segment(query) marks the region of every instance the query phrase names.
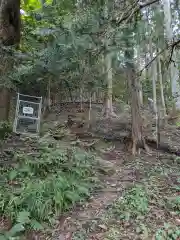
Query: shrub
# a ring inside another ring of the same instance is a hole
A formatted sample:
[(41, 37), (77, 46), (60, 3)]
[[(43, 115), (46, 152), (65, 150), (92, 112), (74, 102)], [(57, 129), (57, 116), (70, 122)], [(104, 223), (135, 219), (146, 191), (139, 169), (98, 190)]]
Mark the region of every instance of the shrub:
[(137, 218), (140, 216), (145, 215), (148, 211), (148, 196), (143, 186), (139, 185), (137, 185), (127, 190), (129, 191), (125, 192), (124, 196), (120, 198), (114, 203), (112, 208), (111, 210), (113, 214), (117, 215), (118, 218), (128, 220), (131, 218)]
[(96, 173), (94, 168), (95, 164), (94, 158), (86, 153), (77, 149), (69, 150), (61, 150), (44, 147), (40, 151), (37, 157), (25, 154), (17, 155), (17, 161), (16, 165), (10, 168), (0, 168), (2, 183), (0, 189), (0, 215), (10, 217), (13, 223), (21, 223), (25, 226), (33, 228), (41, 225), (40, 223), (45, 221), (49, 222), (64, 211), (66, 211), (76, 203), (84, 199), (89, 196), (90, 192), (94, 185), (93, 182)]

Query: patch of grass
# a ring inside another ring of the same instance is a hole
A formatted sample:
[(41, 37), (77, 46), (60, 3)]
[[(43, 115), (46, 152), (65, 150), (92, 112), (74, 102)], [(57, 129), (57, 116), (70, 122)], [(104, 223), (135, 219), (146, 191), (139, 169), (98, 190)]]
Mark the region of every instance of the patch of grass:
[(120, 238), (120, 229), (119, 229), (116, 227), (111, 227), (109, 231), (107, 232), (105, 237), (104, 240), (119, 240)]
[(86, 240), (87, 238), (87, 234), (86, 230), (80, 230), (82, 231), (75, 232), (72, 237), (72, 240)]
[(125, 192), (125, 194), (114, 203), (112, 209), (111, 208), (112, 213), (116, 215), (118, 219), (124, 219), (128, 221), (131, 218), (136, 218), (140, 216), (145, 215), (148, 211), (148, 196), (144, 187), (140, 185), (137, 185), (133, 187)]
[(164, 227), (160, 229), (158, 229), (155, 235), (155, 240), (165, 240), (163, 239), (170, 240), (175, 240), (179, 239), (180, 235), (180, 227), (178, 226), (174, 226), (170, 224), (164, 224)]
[(94, 166), (96, 165), (94, 157), (78, 149), (65, 150), (63, 151), (58, 149), (43, 147), (38, 154), (34, 155), (21, 154), (16, 156), (17, 163), (12, 167), (0, 168), (1, 177), (0, 196), (0, 215), (11, 218), (13, 229), (10, 233), (2, 234), (7, 237), (11, 236), (23, 231), (28, 228), (36, 230), (40, 230), (43, 228), (41, 223), (47, 222), (50, 223), (54, 218), (70, 208), (77, 202), (81, 202), (86, 198), (90, 196), (90, 191), (94, 188), (96, 179), (96, 172)]
[(179, 196), (170, 197), (167, 201), (167, 205), (166, 205), (169, 209), (173, 210), (176, 214), (180, 214), (180, 196), (178, 195)]
[[(157, 161), (154, 163), (142, 164), (139, 161), (137, 165), (134, 161), (132, 169), (139, 169), (144, 173), (141, 181), (141, 185), (137, 184), (124, 192), (123, 196), (113, 203), (109, 210), (106, 214), (104, 222), (108, 227), (108, 230), (105, 234), (104, 239), (136, 239), (151, 239), (162, 240), (179, 239), (179, 218), (180, 208), (179, 210), (180, 203), (179, 192), (180, 190), (178, 180), (179, 167), (177, 162), (172, 161), (170, 165), (164, 164), (164, 162)], [(166, 224), (162, 227), (165, 222), (169, 223), (168, 228)], [(113, 236), (114, 228), (117, 235)], [(172, 225), (177, 222), (176, 226)]]

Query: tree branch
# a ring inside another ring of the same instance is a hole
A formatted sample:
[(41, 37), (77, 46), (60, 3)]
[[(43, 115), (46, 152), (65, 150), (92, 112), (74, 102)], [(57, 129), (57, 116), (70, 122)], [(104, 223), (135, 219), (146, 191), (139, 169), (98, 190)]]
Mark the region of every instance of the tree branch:
[(155, 57), (152, 58), (150, 62), (149, 62), (144, 66), (142, 70), (139, 71), (138, 75), (141, 75), (143, 71), (151, 65), (154, 61), (155, 60), (156, 60), (159, 55), (160, 55), (166, 50), (170, 48), (171, 48), (171, 52), (170, 57), (168, 63), (168, 67), (171, 61), (172, 61), (172, 57), (174, 49), (179, 43), (180, 45), (180, 39), (170, 45), (166, 48), (163, 49), (159, 52), (158, 53)]
[(139, 71), (138, 75), (141, 75), (143, 71), (147, 68), (156, 60), (158, 56), (162, 54), (166, 49), (165, 47), (164, 49), (163, 49), (159, 52), (158, 53), (158, 54), (154, 57), (144, 66), (142, 70)]
[(143, 4), (138, 4), (139, 0), (137, 1), (137, 5), (135, 8), (134, 5), (131, 9), (131, 11), (129, 11), (129, 8), (125, 15), (118, 20), (113, 19), (112, 22), (113, 23), (115, 23), (117, 25), (121, 24), (124, 21), (128, 19), (129, 21), (129, 18), (135, 14), (142, 9), (151, 5), (160, 1), (161, 0), (153, 0)]
[(180, 38), (179, 40), (173, 43), (171, 47), (171, 51), (169, 60), (167, 65), (169, 68), (170, 63), (173, 61), (172, 58), (174, 49), (180, 42)]
[(157, 2), (159, 2), (159, 0), (153, 0), (151, 1), (150, 1), (144, 4), (140, 4), (140, 7), (139, 8), (141, 9), (149, 6)]

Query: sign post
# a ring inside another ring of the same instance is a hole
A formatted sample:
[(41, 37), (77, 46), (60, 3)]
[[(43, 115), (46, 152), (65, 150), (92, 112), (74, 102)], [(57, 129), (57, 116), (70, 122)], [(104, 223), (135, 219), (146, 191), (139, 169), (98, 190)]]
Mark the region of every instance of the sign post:
[(42, 97), (39, 97), (21, 94), (18, 93), (17, 98), (16, 110), (14, 123), (13, 130), (16, 133), (36, 135), (39, 134), (40, 128), (41, 109), (42, 107)]

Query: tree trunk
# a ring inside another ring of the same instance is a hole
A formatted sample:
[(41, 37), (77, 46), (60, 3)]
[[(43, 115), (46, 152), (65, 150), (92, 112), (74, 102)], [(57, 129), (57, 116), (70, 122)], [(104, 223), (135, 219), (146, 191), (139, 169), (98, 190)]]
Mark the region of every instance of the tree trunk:
[(51, 80), (49, 77), (47, 89), (47, 92), (48, 96), (47, 94), (48, 102), (48, 108), (50, 112), (51, 104)]
[(90, 125), (91, 118), (92, 104), (92, 95), (90, 91), (89, 101), (89, 105), (88, 118), (88, 128), (90, 128), (90, 127), (91, 123)]
[[(159, 5), (153, 6), (155, 25), (155, 32), (157, 37), (156, 48), (156, 55), (164, 48), (166, 47), (165, 43), (164, 34), (164, 16), (161, 10), (161, 6)], [(157, 72), (157, 76), (156, 80), (159, 80), (160, 96), (159, 100), (157, 101), (161, 104), (158, 104), (158, 114), (161, 120), (162, 117), (162, 119), (165, 124), (166, 109), (164, 95), (163, 77), (165, 77), (166, 76), (162, 76), (162, 66), (161, 61), (162, 55), (161, 55), (157, 57), (157, 67), (158, 71)], [(160, 107), (161, 105), (161, 109)], [(160, 79), (157, 79), (158, 78)]]
[[(136, 34), (137, 48), (137, 65), (138, 71), (141, 71), (144, 61), (144, 59), (142, 57), (143, 53), (142, 50), (144, 47), (144, 42), (141, 41), (141, 38), (142, 34), (139, 28), (138, 30), (138, 34)], [(142, 83), (144, 79), (143, 73), (142, 73), (139, 79), (139, 95), (140, 105), (143, 106), (143, 90)]]
[[(153, 98), (153, 110), (156, 115), (157, 113), (157, 101), (156, 90), (157, 74), (157, 65), (156, 60), (152, 62), (151, 72), (152, 82)], [(150, 49), (150, 54), (152, 60), (153, 58), (153, 49), (152, 44), (152, 40), (151, 38), (149, 43)]]
[[(174, 112), (177, 108), (177, 110), (180, 110), (180, 92), (178, 91), (179, 87), (179, 82), (178, 84), (179, 76), (179, 72), (177, 66), (177, 61), (176, 50), (174, 49), (172, 58), (173, 60), (174, 61), (170, 63), (170, 71), (171, 81), (172, 95), (174, 99)], [(173, 41), (173, 33), (172, 26), (171, 11), (171, 7), (170, 0), (163, 0), (164, 14), (164, 20), (165, 24), (166, 36), (168, 40), (168, 41), (170, 45)]]
[(131, 87), (130, 92), (131, 90), (131, 105), (132, 123), (132, 140), (133, 144), (132, 149), (132, 154), (134, 155), (139, 151), (140, 147), (145, 147), (143, 148), (147, 149), (147, 147), (145, 143), (145, 139), (143, 133), (143, 123), (140, 111), (139, 93), (138, 88), (138, 82), (135, 73), (134, 69), (130, 69), (132, 70), (129, 70), (129, 74), (128, 80)]
[[(105, 55), (105, 59), (103, 59), (105, 67), (105, 71), (107, 80), (107, 89), (105, 93), (105, 98), (104, 105), (105, 103), (104, 110), (104, 114), (106, 118), (116, 117), (114, 116), (116, 116), (113, 110), (113, 103), (112, 98), (113, 88), (112, 90), (113, 84), (113, 79), (112, 60), (112, 52), (109, 51), (109, 45), (112, 45), (111, 38), (107, 38), (105, 43), (106, 51)], [(108, 0), (106, 0), (104, 6), (103, 11), (103, 15), (105, 19), (108, 19), (111, 15), (109, 7), (110, 5), (109, 6), (110, 1)], [(107, 31), (107, 35), (111, 33), (112, 27), (110, 23), (109, 23), (106, 30)]]
[[(139, 94), (139, 101), (141, 106), (143, 106), (143, 89), (142, 84), (143, 76), (142, 74), (138, 80)], [(138, 67), (141, 71), (142, 68), (141, 61), (141, 59), (139, 59)]]
[[(5, 46), (10, 46), (14, 45), (15, 47), (19, 44), (20, 40), (20, 0), (0, 0), (0, 43)], [(0, 97), (1, 95), (0, 108), (0, 120), (8, 120), (10, 105), (10, 93), (8, 89), (7, 82), (4, 82), (4, 78), (6, 81), (6, 75), (8, 71), (12, 70), (13, 66), (13, 61), (12, 56), (8, 56), (5, 50), (1, 49), (0, 48), (1, 59), (0, 70), (0, 74), (3, 79), (3, 82), (1, 83)]]
[(164, 96), (164, 88), (163, 83), (162, 70), (160, 57), (158, 57), (158, 63), (159, 77), (160, 88), (161, 98), (162, 112), (162, 117), (164, 118), (166, 115), (166, 108)]
[[(134, 54), (134, 49), (127, 37), (126, 44), (126, 48), (125, 55), (127, 72), (129, 91), (129, 92), (131, 96), (131, 105), (132, 125), (132, 154), (135, 155), (142, 147), (148, 150), (147, 145), (146, 147), (145, 139), (143, 133), (143, 122), (140, 111), (140, 107), (139, 90), (139, 81), (136, 75), (135, 71), (135, 67), (133, 62)], [(131, 36), (132, 32), (128, 32), (131, 30), (127, 29), (127, 33)]]
[(3, 45), (8, 46), (19, 44), (20, 40), (20, 0), (0, 0), (0, 40)]
[(106, 118), (110, 118), (114, 116), (115, 116), (113, 109), (112, 94), (112, 81), (113, 77), (112, 64), (112, 58), (110, 54), (107, 54), (105, 60), (106, 71), (107, 81), (107, 91), (106, 89), (105, 94), (104, 105), (105, 103), (104, 110), (104, 114)]
[(49, 76), (47, 87), (47, 94), (45, 98), (44, 99), (44, 104), (43, 102), (44, 108), (43, 113), (43, 117), (46, 118), (50, 112), (51, 108), (51, 80)]
[(10, 103), (11, 98), (10, 97), (10, 92), (8, 88), (2, 88), (0, 91), (0, 121), (7, 121), (9, 119)]
[(80, 110), (82, 113), (83, 109), (83, 90), (84, 89), (80, 88)]
[(142, 83), (140, 79), (139, 81), (139, 88), (140, 86), (139, 91), (139, 97), (140, 105), (143, 106), (143, 94)]

